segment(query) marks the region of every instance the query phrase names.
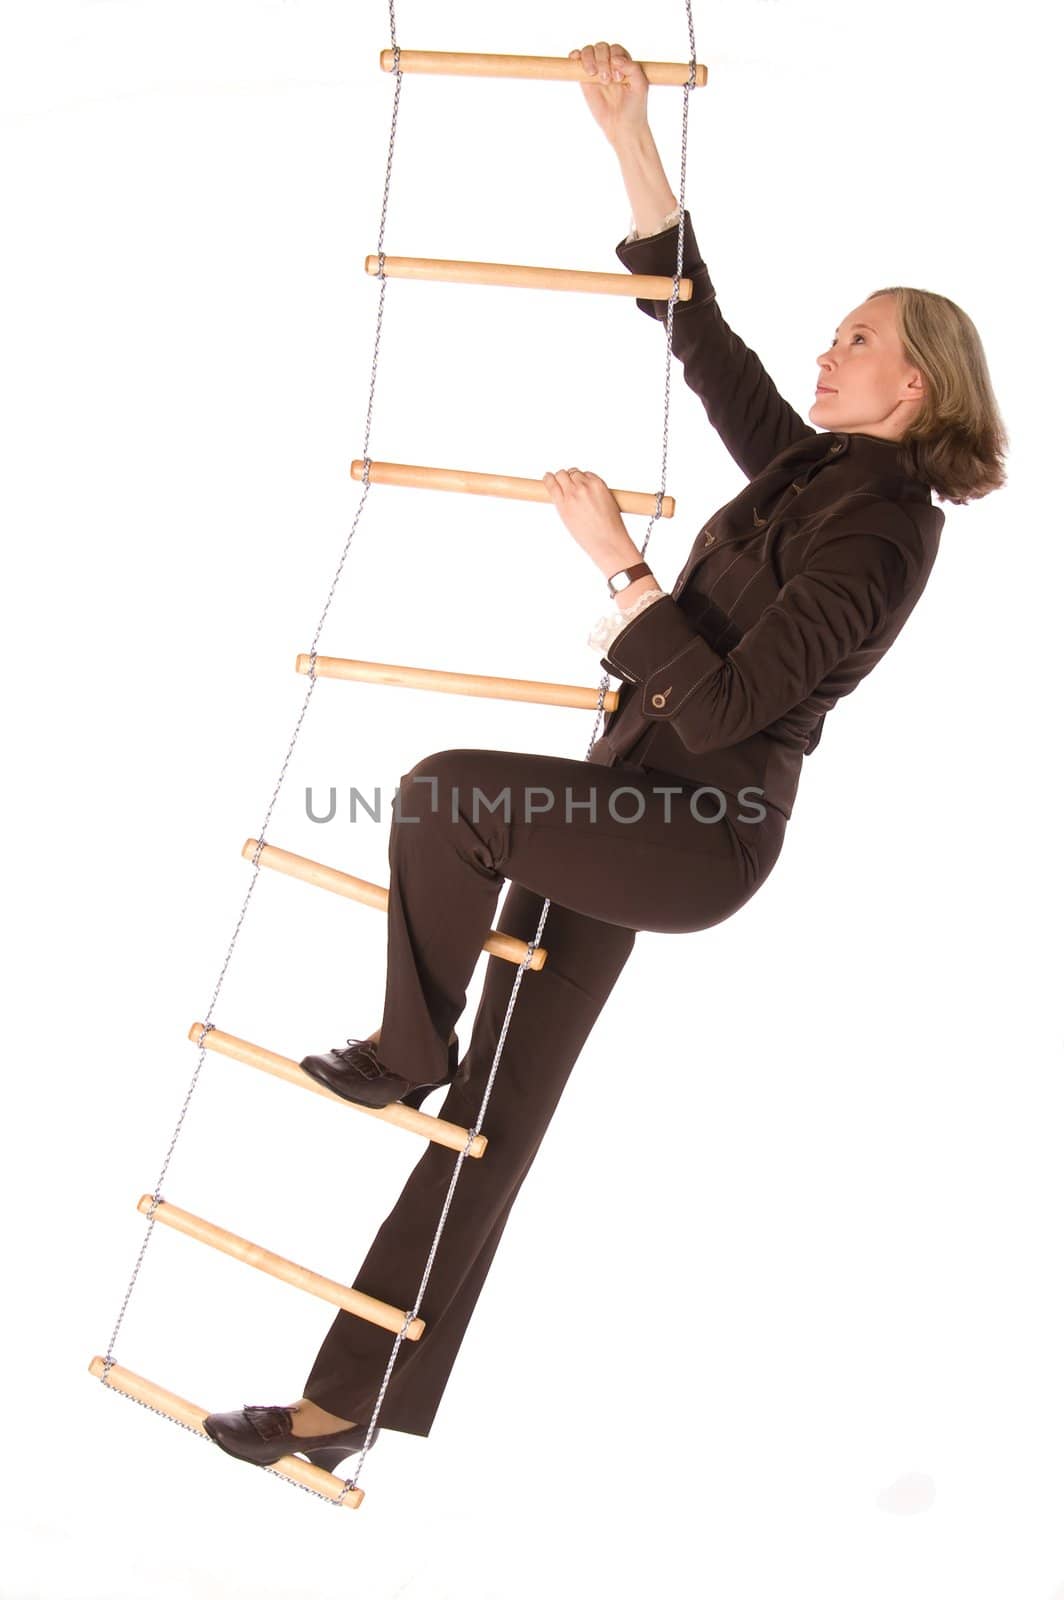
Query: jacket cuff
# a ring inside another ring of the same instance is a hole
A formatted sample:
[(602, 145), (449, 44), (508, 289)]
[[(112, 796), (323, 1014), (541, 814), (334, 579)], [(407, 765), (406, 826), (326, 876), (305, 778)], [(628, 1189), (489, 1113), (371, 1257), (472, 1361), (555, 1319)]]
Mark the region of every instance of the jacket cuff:
[(692, 694), (723, 668), (724, 660), (694, 628), (673, 597), (663, 596), (635, 617), (618, 635), (601, 661), (605, 669), (641, 688), (641, 711), (647, 718), (659, 721), (672, 720)]
[[(622, 264), (633, 274), (647, 274), (671, 277), (675, 275), (679, 223), (656, 234), (632, 240), (622, 240), (616, 247), (615, 252)], [(692, 279), (692, 297), (690, 301), (677, 300), (673, 314), (680, 314), (717, 297), (707, 267), (700, 255), (689, 212), (685, 210), (683, 262), (681, 276)], [(636, 303), (640, 310), (659, 321), (667, 321), (669, 301), (637, 298)]]

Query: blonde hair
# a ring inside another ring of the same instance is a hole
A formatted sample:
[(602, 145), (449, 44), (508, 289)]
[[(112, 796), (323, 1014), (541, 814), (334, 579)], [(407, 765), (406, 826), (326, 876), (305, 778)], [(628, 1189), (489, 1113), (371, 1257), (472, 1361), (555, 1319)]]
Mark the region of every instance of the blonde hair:
[(925, 400), (899, 442), (905, 467), (942, 499), (960, 504), (982, 497), (1005, 484), (1004, 456), (1009, 442), (992, 387), (982, 341), (972, 319), (949, 298), (930, 291), (904, 286), (894, 286), (873, 291), (869, 298), (889, 294), (895, 301), (897, 327), (905, 361), (918, 368), (924, 380)]

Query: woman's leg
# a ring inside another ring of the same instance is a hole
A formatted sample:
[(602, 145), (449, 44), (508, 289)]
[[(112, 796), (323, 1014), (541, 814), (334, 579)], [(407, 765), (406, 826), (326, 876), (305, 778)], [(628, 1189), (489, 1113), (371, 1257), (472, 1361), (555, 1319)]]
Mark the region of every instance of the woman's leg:
[(520, 752), (458, 748), (427, 757), (402, 778), (394, 807), (390, 843), (387, 982), (377, 1053), (387, 1069), (414, 1083), (443, 1082), (447, 1076), (447, 1041), (465, 1006), (466, 988), (492, 923), (501, 886), (506, 878), (585, 916), (635, 930), (679, 932), (707, 928), (732, 914), (754, 891), (764, 874), (757, 866), (757, 835), (767, 832), (771, 845), (780, 833), (774, 812), (763, 823), (738, 821), (752, 809), (710, 790), (693, 806), (692, 788), (664, 774)]
[[(512, 1015), (482, 1129), (489, 1141), (484, 1157), (463, 1163), (420, 1310), (427, 1325), (421, 1338), (401, 1345), (378, 1421), (380, 1426), (427, 1436), (514, 1199), (536, 1154), (572, 1068), (635, 942), (633, 930), (594, 921), (553, 903), (542, 936), (550, 955), (541, 972), (525, 972)], [(414, 1304), (457, 1157), (455, 1152), (431, 1143), (413, 1170), (393, 1210), (382, 1225), (353, 1286), (406, 1309)], [(369, 1422), (395, 1336), (345, 1311), (338, 1312), (303, 1388), (305, 1396), (334, 1416)], [(507, 961), (491, 956), (467, 1052), (438, 1115), (466, 1127), (475, 1122), (496, 1051), (517, 968)], [(533, 939), (544, 901), (519, 885), (510, 885), (499, 921), (500, 929), (523, 940)]]
[[(512, 877), (499, 929), (531, 941), (548, 892), (552, 901), (541, 938), (549, 957), (542, 971), (524, 973), (483, 1127), (489, 1141), (484, 1159), (464, 1163), (421, 1306), (427, 1331), (400, 1349), (378, 1421), (381, 1426), (426, 1436), (515, 1197), (537, 1151), (573, 1065), (634, 944), (637, 927), (676, 932), (721, 921), (753, 894), (779, 853), (783, 822), (771, 814), (761, 835), (756, 823), (742, 823), (753, 842), (743, 847), (733, 826), (695, 819), (688, 786), (666, 803), (667, 775), (496, 751), (448, 751), (426, 759), (405, 776), (397, 802), (399, 814), (425, 820), (392, 822), (388, 984), (380, 1054), (387, 1065), (419, 1075), (413, 1051), (437, 1049), (462, 1010), (466, 986), (491, 923), (503, 876)], [(414, 1302), (457, 1156), (432, 1144), (422, 1157), (363, 1263), (353, 1287), (408, 1309)], [(341, 1310), (321, 1348), (305, 1385), (305, 1397), (339, 1418), (369, 1421), (395, 1337)], [(463, 1126), (475, 1122), (517, 969), (491, 957), (466, 1059), (438, 1114)], [(525, 819), (525, 786), (545, 786), (554, 794), (556, 808)], [(492, 800), (509, 785), (511, 812), (472, 809), (474, 783)], [(707, 819), (719, 809), (706, 794), (697, 809)], [(570, 819), (566, 822), (565, 785), (572, 785)], [(594, 790), (597, 810), (580, 807)]]

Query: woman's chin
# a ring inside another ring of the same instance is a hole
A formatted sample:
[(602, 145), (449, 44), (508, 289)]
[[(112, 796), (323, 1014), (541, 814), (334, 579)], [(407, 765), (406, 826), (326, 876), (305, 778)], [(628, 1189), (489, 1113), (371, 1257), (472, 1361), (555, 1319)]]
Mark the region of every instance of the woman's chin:
[(833, 404), (837, 397), (833, 394), (816, 396), (806, 415), (809, 420), (830, 428), (836, 429), (843, 425), (842, 415), (837, 405)]

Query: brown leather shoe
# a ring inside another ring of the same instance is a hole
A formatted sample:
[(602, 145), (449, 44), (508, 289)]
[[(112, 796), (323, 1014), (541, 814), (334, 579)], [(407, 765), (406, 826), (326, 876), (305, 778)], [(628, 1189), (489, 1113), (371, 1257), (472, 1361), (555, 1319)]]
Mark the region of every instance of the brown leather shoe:
[[(303, 1071), (336, 1094), (356, 1104), (377, 1108), (400, 1101), (416, 1110), (428, 1094), (442, 1085), (438, 1082), (417, 1085), (387, 1069), (377, 1055), (377, 1040), (348, 1039), (346, 1048), (336, 1048), (324, 1054), (306, 1056), (299, 1064)], [(443, 1083), (452, 1083), (457, 1072), (459, 1047), (457, 1036), (452, 1032), (448, 1056), (448, 1074)]]
[[(369, 1425), (356, 1424), (349, 1428), (319, 1435), (299, 1436), (292, 1434), (292, 1412), (288, 1407), (251, 1405), (237, 1411), (210, 1414), (205, 1418), (203, 1426), (209, 1437), (230, 1455), (257, 1465), (271, 1465), (286, 1454), (303, 1454), (314, 1464), (332, 1472), (345, 1457), (364, 1449)], [(379, 1433), (379, 1428), (370, 1443), (371, 1448)]]

